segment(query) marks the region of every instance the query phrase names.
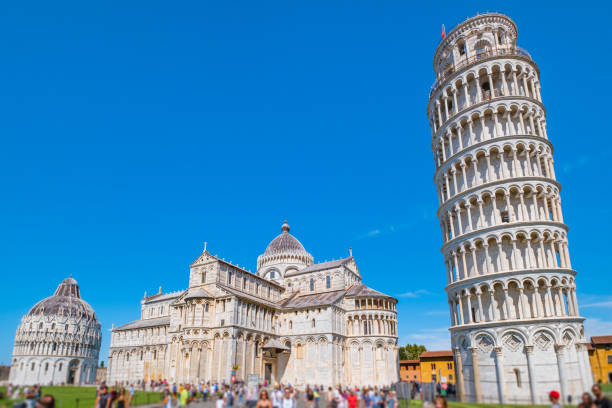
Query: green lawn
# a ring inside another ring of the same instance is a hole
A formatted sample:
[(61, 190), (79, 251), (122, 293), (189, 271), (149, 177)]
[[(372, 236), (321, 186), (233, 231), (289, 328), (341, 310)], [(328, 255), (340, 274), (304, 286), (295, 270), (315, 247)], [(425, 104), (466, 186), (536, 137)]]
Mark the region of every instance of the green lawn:
[[(96, 395), (96, 387), (57, 386), (42, 386), (42, 394), (50, 394), (54, 396), (57, 408), (89, 408), (94, 406)], [(141, 405), (151, 403), (155, 403), (161, 400), (161, 393), (157, 392), (148, 392), (136, 391), (131, 405)], [(0, 408), (5, 407), (10, 408), (15, 401), (6, 399), (0, 399)], [(0, 387), (1, 392), (6, 396), (6, 387)]]

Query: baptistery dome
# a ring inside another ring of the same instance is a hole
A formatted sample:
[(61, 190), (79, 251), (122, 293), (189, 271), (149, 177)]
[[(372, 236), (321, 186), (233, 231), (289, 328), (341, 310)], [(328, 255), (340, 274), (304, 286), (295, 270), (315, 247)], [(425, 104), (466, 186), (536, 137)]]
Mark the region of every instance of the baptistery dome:
[(20, 385), (45, 384), (75, 384), (94, 383), (101, 341), (100, 325), (91, 306), (81, 298), (78, 284), (71, 276), (60, 283), (53, 295), (36, 303), (22, 319), (16, 333), (9, 382)]
[(97, 321), (96, 315), (90, 305), (80, 298), (80, 291), (77, 282), (71, 276), (60, 283), (53, 296), (44, 299), (37, 303), (28, 313), (29, 316), (36, 315), (52, 316), (56, 315), (61, 316), (66, 316), (78, 318), (82, 318), (89, 320)]
[(269, 244), (263, 254), (258, 257), (258, 274), (269, 279), (277, 280), (282, 279), (286, 272), (293, 269), (297, 270), (307, 266), (312, 265), (314, 261), (312, 255), (308, 253), (298, 239), (289, 233), (290, 228), (286, 221), (285, 221), (281, 228), (281, 234), (274, 238)]

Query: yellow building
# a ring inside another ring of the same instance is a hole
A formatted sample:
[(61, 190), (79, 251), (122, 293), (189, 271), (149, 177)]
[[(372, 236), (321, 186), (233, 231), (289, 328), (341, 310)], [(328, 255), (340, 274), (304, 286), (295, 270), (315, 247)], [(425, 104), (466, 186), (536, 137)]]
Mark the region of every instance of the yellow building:
[(425, 383), (430, 382), (439, 383), (446, 382), (450, 384), (455, 384), (454, 360), (452, 351), (448, 350), (442, 351), (429, 351), (423, 352), (420, 356), (420, 368), (421, 380)]
[(594, 381), (606, 384), (608, 383), (612, 383), (612, 335), (606, 336), (592, 336), (588, 351), (591, 367), (593, 373)]

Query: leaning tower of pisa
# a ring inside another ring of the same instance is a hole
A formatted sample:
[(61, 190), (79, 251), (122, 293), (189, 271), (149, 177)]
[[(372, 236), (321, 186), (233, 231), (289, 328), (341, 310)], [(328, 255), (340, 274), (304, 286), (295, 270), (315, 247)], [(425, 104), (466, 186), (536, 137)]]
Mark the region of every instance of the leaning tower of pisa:
[(431, 90), (427, 111), (432, 131), (432, 147), (436, 169), (434, 178), (440, 205), (438, 211), (443, 240), (442, 248), (448, 283), (446, 288), (451, 316), (451, 341), (455, 356), (458, 395), (465, 401), (504, 403), (545, 403), (550, 390), (559, 390), (564, 403), (575, 401), (590, 386), (592, 379), (586, 348), (586, 340), (576, 298), (575, 273), (571, 266), (567, 238), (568, 229), (563, 220), (560, 199), (560, 185), (555, 176), (552, 145), (546, 130), (546, 112), (541, 98), (539, 69), (528, 53), (516, 45), (518, 27), (506, 15), (489, 13), (470, 18), (448, 33), (436, 50), (434, 60), (435, 82)]

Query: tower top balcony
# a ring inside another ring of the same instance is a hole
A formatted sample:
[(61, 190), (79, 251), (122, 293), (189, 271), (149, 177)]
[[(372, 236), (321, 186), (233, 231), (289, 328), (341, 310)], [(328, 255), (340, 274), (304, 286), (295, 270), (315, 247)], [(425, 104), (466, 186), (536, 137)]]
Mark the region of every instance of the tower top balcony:
[(460, 57), (457, 59), (454, 58), (445, 65), (443, 70), (439, 71), (436, 79), (430, 90), (430, 99), (442, 84), (455, 73), (468, 66), (501, 56), (509, 56), (523, 58), (533, 62), (531, 55), (524, 49), (515, 45), (500, 45), (493, 48), (485, 46), (473, 50), (469, 52), (460, 53)]

